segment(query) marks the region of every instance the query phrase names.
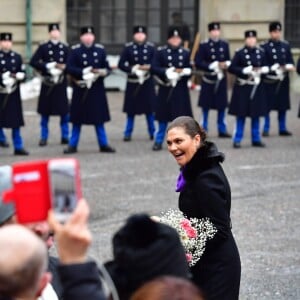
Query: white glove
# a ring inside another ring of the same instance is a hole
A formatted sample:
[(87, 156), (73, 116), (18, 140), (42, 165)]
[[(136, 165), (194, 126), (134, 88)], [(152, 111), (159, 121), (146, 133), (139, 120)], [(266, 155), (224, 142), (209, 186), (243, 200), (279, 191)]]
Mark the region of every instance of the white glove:
[(249, 66), (248, 66), (242, 69), (242, 73), (246, 75), (247, 75), (251, 74), (253, 70), (253, 66), (251, 65)]
[(140, 65), (138, 64), (137, 64), (133, 66), (131, 70), (132, 73), (137, 75), (137, 71), (139, 71), (139, 69)]
[(210, 71), (211, 70), (215, 70), (218, 69), (219, 65), (219, 62), (217, 61), (213, 61), (215, 62), (210, 63), (208, 67)]
[(108, 73), (107, 69), (103, 68), (102, 68), (100, 69), (99, 70), (99, 74), (102, 78), (103, 77), (107, 76)]
[(82, 71), (82, 73), (83, 75), (91, 72), (92, 68), (90, 65), (89, 67), (85, 67)]
[(20, 81), (24, 80), (25, 76), (25, 73), (23, 72), (17, 72), (16, 74), (16, 78), (19, 82)]
[(4, 79), (3, 80), (2, 82), (5, 87), (9, 89), (8, 90), (15, 84), (16, 80), (14, 78), (10, 77)]
[(231, 65), (231, 61), (230, 60), (226, 60), (228, 61), (225, 61), (225, 64), (227, 68)]
[(49, 70), (55, 68), (56, 64), (56, 62), (50, 62), (46, 64), (46, 68)]
[(92, 85), (95, 78), (95, 74), (91, 72), (84, 74), (82, 77), (85, 82), (86, 85), (88, 89), (91, 88)]
[(10, 77), (10, 73), (11, 75), (10, 71), (6, 71), (6, 72), (2, 74), (2, 79), (4, 80)]
[(269, 73), (269, 67), (268, 66), (264, 66), (260, 68), (262, 69), (260, 70), (262, 74), (266, 74)]
[(167, 69), (165, 73), (166, 77), (170, 80), (178, 79), (180, 75), (179, 74), (179, 73), (175, 71), (175, 67), (171, 67)]
[(272, 65), (270, 69), (272, 70), (270, 71), (274, 71), (273, 72), (279, 69), (280, 67), (279, 63), (276, 63)]
[(294, 65), (292, 64), (286, 64), (285, 67), (286, 70), (289, 71), (293, 70), (294, 69)]
[(53, 68), (49, 70), (49, 73), (53, 76), (58, 76), (62, 74), (62, 70), (55, 68)]
[(192, 72), (191, 68), (183, 68), (181, 73), (179, 74), (182, 76), (190, 76)]

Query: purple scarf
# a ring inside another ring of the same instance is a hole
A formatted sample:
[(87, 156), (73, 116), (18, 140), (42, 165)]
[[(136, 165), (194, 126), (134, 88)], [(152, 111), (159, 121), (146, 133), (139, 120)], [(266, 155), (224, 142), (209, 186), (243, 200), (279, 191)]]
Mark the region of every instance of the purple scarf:
[(182, 170), (181, 170), (177, 180), (176, 192), (181, 192), (183, 189), (186, 183), (186, 182), (183, 176)]

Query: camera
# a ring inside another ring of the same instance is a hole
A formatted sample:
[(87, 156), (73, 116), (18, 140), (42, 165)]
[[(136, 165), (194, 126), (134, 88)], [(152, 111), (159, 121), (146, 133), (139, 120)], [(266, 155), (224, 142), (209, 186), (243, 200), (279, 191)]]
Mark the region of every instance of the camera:
[[(80, 179), (79, 164), (77, 160), (73, 158), (53, 158), (55, 159), (33, 161), (21, 162), (16, 163), (11, 166), (4, 166), (0, 167), (0, 178), (1, 182), (0, 189), (1, 196), (3, 202), (13, 202), (15, 205), (17, 219), (19, 223), (29, 223), (47, 220), (49, 210), (53, 209), (55, 216), (60, 222), (64, 222), (69, 218), (76, 206), (77, 202), (82, 196)], [(2, 178), (6, 179), (2, 183)]]

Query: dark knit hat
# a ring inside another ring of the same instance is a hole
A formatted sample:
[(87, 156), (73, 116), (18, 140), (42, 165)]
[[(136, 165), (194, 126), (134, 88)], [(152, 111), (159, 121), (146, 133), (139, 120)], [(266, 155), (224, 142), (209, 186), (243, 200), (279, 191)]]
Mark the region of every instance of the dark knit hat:
[(15, 214), (15, 209), (14, 204), (10, 203), (4, 204), (5, 203), (1, 203), (0, 206), (0, 226), (4, 223)]
[(142, 214), (138, 214), (130, 217), (122, 228), (116, 232), (113, 238), (113, 248), (114, 260), (106, 263), (106, 267), (111, 276), (114, 283), (120, 295), (121, 299), (126, 299), (140, 286), (147, 281), (161, 275), (172, 275), (184, 278), (189, 278), (190, 276), (188, 265), (184, 250), (177, 233), (174, 229), (164, 224), (153, 221), (148, 215)]
[(277, 31), (280, 31), (282, 30), (282, 26), (280, 22), (278, 21), (274, 21), (276, 22), (271, 22), (269, 25), (269, 32), (275, 31), (279, 30)]
[(179, 28), (175, 26), (171, 26), (168, 31), (168, 39), (174, 36), (178, 36), (178, 37), (182, 38), (180, 28)]
[(90, 33), (95, 34), (94, 27), (92, 26), (83, 26), (85, 27), (81, 27), (81, 35), (85, 34), (86, 33)]
[(133, 29), (133, 34), (138, 33), (143, 33), (147, 34), (147, 28), (144, 26), (143, 26), (137, 25), (139, 26), (134, 26)]
[(221, 27), (219, 22), (212, 22), (208, 24), (208, 31), (215, 30), (220, 30), (220, 26)]
[(12, 33), (6, 32), (2, 32), (4, 33), (0, 33), (0, 40), (3, 41), (12, 41)]
[(48, 25), (48, 31), (51, 32), (53, 30), (60, 30), (59, 25), (58, 23), (52, 23)]
[(246, 30), (244, 34), (245, 38), (252, 37), (257, 37), (257, 31), (255, 30)]

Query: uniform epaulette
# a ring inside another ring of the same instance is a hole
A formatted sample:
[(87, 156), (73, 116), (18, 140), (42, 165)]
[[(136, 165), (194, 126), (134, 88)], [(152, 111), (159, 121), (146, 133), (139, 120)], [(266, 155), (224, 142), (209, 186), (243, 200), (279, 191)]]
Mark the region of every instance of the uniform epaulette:
[(207, 44), (209, 41), (209, 39), (204, 39), (206, 40), (203, 40), (199, 43), (203, 44)]
[(96, 42), (95, 47), (100, 48), (104, 49), (103, 48), (105, 47), (101, 44), (97, 43)]
[(146, 44), (150, 46), (154, 47), (154, 43), (147, 41)]
[(129, 42), (125, 44), (125, 47), (128, 47), (133, 45), (133, 42)]
[(288, 45), (289, 45), (289, 42), (286, 40), (282, 40), (282, 43), (284, 43)]
[(47, 44), (49, 41), (41, 41), (39, 44), (40, 46), (43, 45)]
[(235, 52), (239, 52), (244, 49), (240, 47), (239, 49), (238, 47), (235, 51)]
[(80, 47), (80, 44), (76, 44), (74, 45), (70, 48), (75, 49)]
[(159, 51), (163, 50), (167, 48), (167, 46), (160, 46), (156, 49)]

